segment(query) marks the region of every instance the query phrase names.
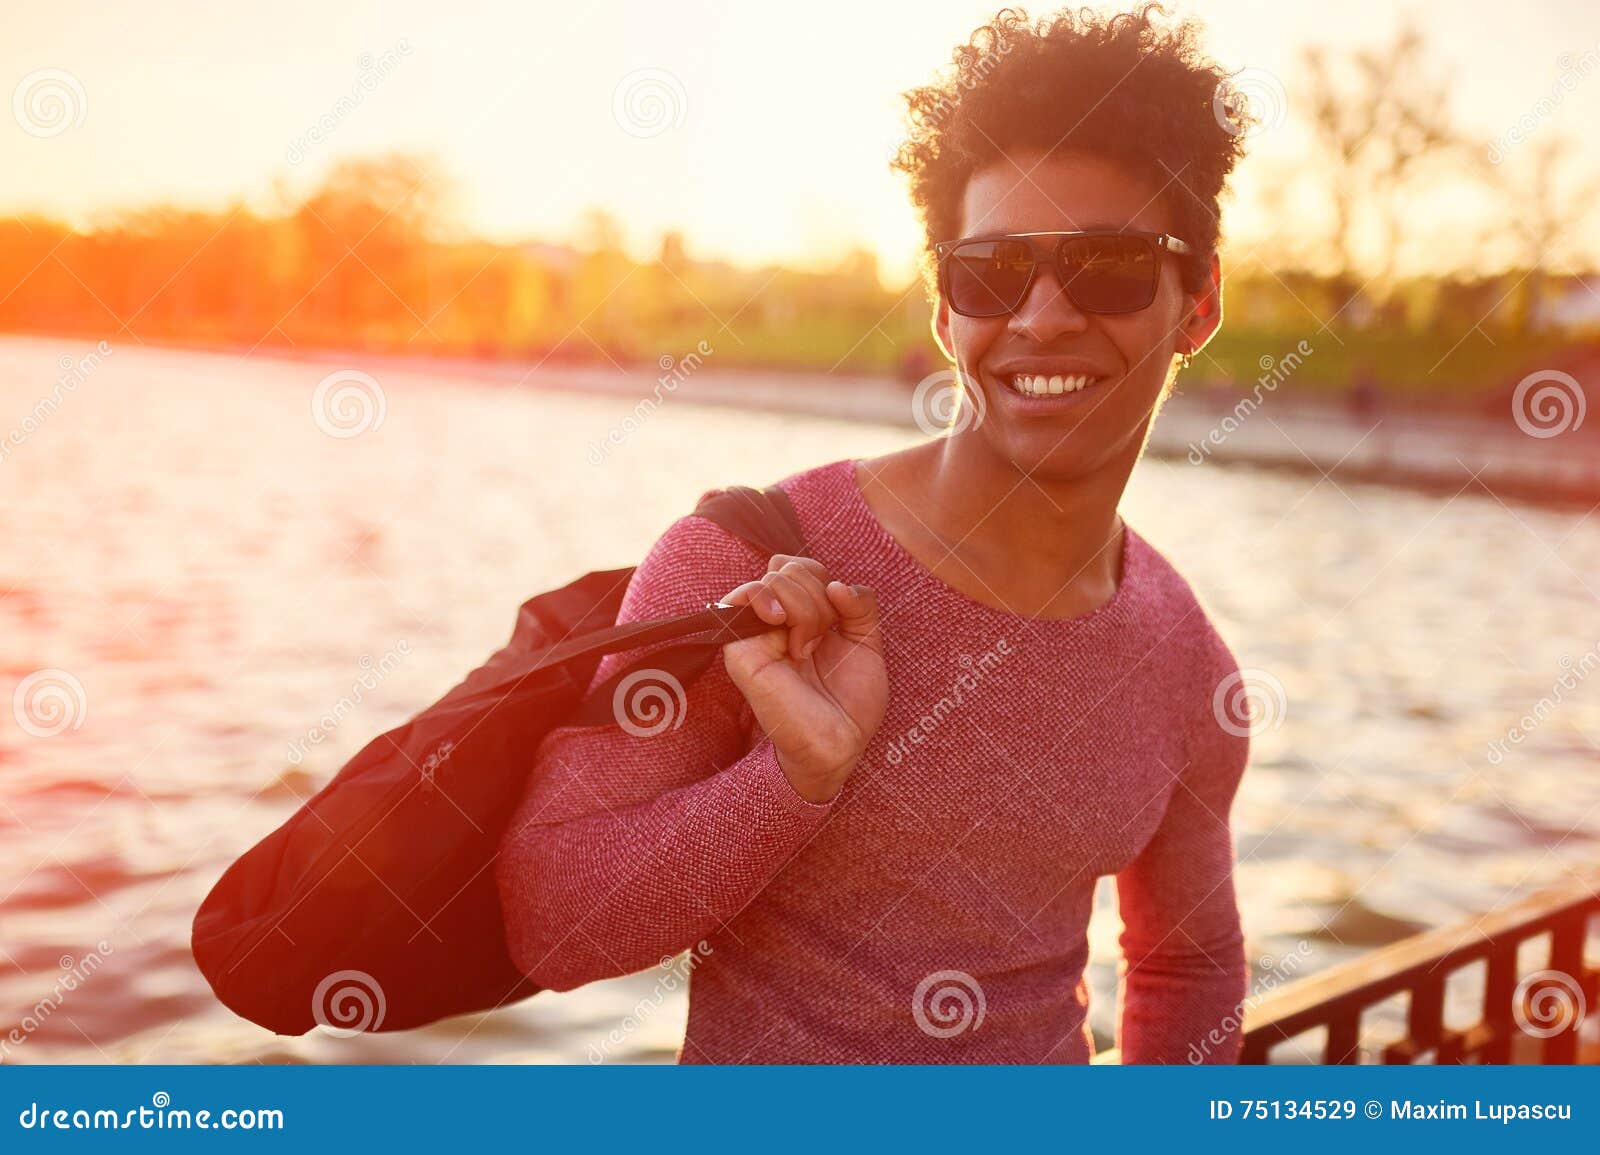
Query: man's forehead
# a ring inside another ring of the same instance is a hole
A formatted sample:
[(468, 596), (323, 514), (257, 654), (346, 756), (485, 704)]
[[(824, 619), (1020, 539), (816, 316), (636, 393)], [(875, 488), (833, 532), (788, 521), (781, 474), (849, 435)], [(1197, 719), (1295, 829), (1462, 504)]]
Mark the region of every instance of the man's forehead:
[(1094, 156), (1069, 154), (1002, 156), (973, 173), (963, 196), (963, 234), (1059, 230), (1064, 229), (1135, 228), (1168, 231), (1167, 212), (1162, 198), (1118, 164)]

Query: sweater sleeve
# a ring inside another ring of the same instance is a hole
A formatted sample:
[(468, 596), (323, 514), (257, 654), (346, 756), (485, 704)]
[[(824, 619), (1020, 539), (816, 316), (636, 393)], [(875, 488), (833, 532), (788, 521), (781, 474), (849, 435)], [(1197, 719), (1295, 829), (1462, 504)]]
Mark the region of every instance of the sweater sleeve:
[[(687, 686), (642, 676), (634, 724), (558, 728), (538, 748), (530, 784), (501, 844), (496, 869), (511, 958), (539, 986), (559, 990), (644, 969), (716, 931), (748, 904), (820, 827), (833, 806), (808, 802), (793, 790), (718, 654), (706, 671)], [(673, 524), (639, 565), (624, 598), (618, 621), (670, 615), (700, 608), (765, 571), (765, 560), (712, 522), (691, 515)], [(602, 659), (596, 684), (650, 651), (634, 650)]]
[[(1117, 877), (1118, 902), (1124, 926), (1120, 939), (1123, 958), (1119, 967), (1117, 1039), (1122, 1063), (1235, 1063), (1241, 1050), (1243, 1005), (1249, 980), (1233, 878), (1234, 854), (1230, 809), (1248, 759), (1249, 733), (1230, 722), (1235, 733), (1223, 728), (1209, 710), (1192, 726), (1189, 763), (1180, 770), (1167, 810), (1153, 838)], [(1208, 678), (1203, 688), (1207, 707), (1216, 682)]]

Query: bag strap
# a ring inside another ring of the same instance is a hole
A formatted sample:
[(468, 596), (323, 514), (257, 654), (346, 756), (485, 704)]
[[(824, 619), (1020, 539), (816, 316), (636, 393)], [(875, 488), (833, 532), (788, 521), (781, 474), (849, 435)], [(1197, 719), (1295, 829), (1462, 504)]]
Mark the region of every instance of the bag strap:
[(782, 488), (775, 485), (762, 489), (740, 486), (713, 491), (703, 496), (693, 513), (717, 524), (731, 534), (740, 538), (765, 556), (776, 554), (803, 555), (806, 549), (805, 539), (791, 501)]
[[(597, 656), (684, 638), (687, 645), (714, 647), (772, 630), (772, 626), (762, 621), (751, 607), (710, 603), (705, 609), (677, 616), (624, 623), (570, 639), (553, 646), (540, 657), (538, 665), (543, 668), (583, 657)], [(714, 522), (765, 556), (781, 553), (797, 555), (805, 553), (805, 540), (790, 498), (776, 485), (762, 489), (740, 486), (710, 492), (703, 497), (693, 513)]]

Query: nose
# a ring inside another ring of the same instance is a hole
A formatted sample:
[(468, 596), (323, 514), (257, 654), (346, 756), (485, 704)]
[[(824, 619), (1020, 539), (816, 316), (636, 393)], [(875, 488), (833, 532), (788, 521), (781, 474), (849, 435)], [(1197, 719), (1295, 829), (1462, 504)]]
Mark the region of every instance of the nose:
[(1059, 336), (1080, 333), (1088, 326), (1087, 316), (1070, 299), (1062, 287), (1054, 271), (1041, 264), (1024, 300), (1010, 319), (1008, 327), (1012, 334), (1029, 341), (1042, 343)]

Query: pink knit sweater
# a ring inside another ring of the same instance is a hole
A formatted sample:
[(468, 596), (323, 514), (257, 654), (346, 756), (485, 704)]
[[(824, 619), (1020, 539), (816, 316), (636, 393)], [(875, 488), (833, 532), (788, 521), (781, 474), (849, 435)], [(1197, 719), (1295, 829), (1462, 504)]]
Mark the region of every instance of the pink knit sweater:
[[(870, 511), (847, 459), (784, 480), (814, 556), (840, 579), (874, 586), (882, 606), (890, 695), (886, 718), (841, 793), (828, 804), (809, 803), (792, 790), (720, 659), (668, 706), (673, 725), (567, 728), (548, 736), (497, 866), (512, 956), (537, 983), (558, 990), (640, 970), (694, 947), (684, 1062), (1087, 1062), (1095, 1046), (1087, 1024), (1086, 933), (1097, 877), (1115, 874), (1122, 920), (1118, 1039), (1124, 1062), (1234, 1062), (1247, 975), (1235, 897), (1229, 809), (1249, 752), (1242, 725), (1224, 729), (1213, 712), (1214, 691), (1238, 667), (1182, 576), (1129, 526), (1115, 596), (1096, 611), (1067, 621), (1019, 617), (972, 600), (935, 577), (888, 534)], [(694, 610), (765, 571), (765, 560), (709, 522), (690, 516), (672, 524), (636, 571), (621, 617), (646, 618)], [(607, 658), (600, 678), (640, 655)]]

